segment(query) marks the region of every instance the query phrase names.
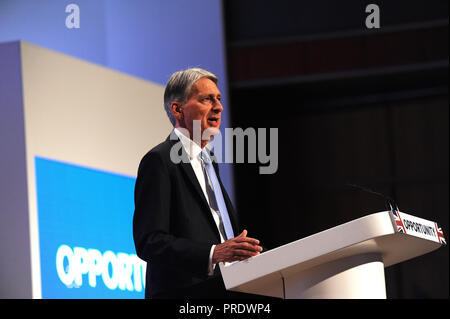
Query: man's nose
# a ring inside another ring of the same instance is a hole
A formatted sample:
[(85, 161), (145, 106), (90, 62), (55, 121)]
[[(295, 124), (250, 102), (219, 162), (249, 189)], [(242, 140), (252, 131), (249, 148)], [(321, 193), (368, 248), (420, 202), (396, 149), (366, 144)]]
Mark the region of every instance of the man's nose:
[(213, 111), (217, 113), (220, 113), (223, 109), (223, 107), (220, 100), (219, 99), (215, 99), (213, 105)]

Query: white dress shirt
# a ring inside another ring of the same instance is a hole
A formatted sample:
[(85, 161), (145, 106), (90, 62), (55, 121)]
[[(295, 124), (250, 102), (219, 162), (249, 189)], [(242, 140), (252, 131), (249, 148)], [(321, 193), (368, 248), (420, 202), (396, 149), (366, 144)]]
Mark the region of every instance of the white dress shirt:
[[(175, 127), (174, 131), (177, 135), (182, 143), (185, 150), (189, 157), (190, 161), (192, 167), (203, 192), (206, 199), (210, 207), (211, 212), (215, 222), (219, 231), (221, 243), (224, 242), (226, 237), (224, 228), (220, 213), (211, 208), (208, 195), (206, 190), (205, 179), (205, 175), (200, 156), (202, 149), (198, 144), (193, 141), (179, 130)], [(209, 258), (208, 269), (208, 275), (213, 275), (215, 264), (212, 263), (212, 259), (214, 251), (215, 245), (212, 245), (210, 252)], [(205, 146), (205, 147), (209, 147), (209, 144)]]

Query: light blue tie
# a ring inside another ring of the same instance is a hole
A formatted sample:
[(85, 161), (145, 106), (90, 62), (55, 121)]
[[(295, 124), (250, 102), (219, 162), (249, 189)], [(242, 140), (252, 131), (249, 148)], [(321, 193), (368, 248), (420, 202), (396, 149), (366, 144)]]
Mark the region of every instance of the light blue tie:
[(210, 204), (212, 208), (220, 213), (226, 235), (227, 239), (234, 238), (234, 235), (228, 212), (226, 206), (219, 182), (217, 177), (211, 160), (205, 149), (203, 149), (201, 153), (201, 158), (204, 164), (205, 169), (208, 177), (210, 177), (206, 179), (207, 184), (206, 187), (208, 195), (210, 200)]

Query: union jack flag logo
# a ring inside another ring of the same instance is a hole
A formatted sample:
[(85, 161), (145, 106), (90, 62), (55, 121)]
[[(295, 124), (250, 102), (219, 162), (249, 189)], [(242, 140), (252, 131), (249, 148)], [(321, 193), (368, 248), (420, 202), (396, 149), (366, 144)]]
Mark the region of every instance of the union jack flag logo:
[(406, 231), (401, 218), (398, 210), (392, 210), (392, 212), (395, 223), (397, 227), (397, 232), (401, 233), (405, 233), (406, 235)]
[(445, 237), (444, 236), (443, 231), (439, 224), (435, 223), (436, 232), (440, 243), (446, 245)]

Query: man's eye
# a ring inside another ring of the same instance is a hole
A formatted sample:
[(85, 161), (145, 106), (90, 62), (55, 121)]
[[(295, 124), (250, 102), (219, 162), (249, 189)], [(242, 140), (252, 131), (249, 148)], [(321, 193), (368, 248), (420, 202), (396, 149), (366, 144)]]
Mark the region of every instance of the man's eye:
[(205, 97), (201, 99), (202, 102), (206, 102), (209, 101), (214, 102), (215, 98), (217, 101), (221, 101), (221, 97), (213, 98), (215, 97)]

